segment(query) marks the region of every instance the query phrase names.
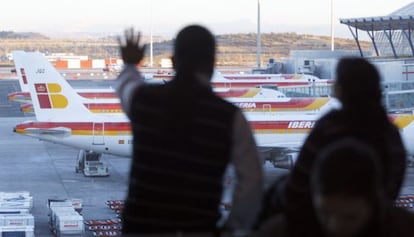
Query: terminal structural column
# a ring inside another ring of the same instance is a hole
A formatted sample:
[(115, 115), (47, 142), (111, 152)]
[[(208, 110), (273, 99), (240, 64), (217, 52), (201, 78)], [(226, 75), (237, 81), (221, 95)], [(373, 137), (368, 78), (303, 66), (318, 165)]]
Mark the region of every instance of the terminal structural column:
[(393, 52), (394, 57), (397, 58), (397, 56), (395, 48), (392, 40), (393, 32), (391, 28), (391, 24), (389, 27), (389, 28), (388, 32), (385, 28), (383, 31), (384, 33), (387, 37), (390, 43), (391, 47), (391, 48)]
[(408, 29), (406, 30), (402, 30), (402, 31), (406, 37), (409, 43), (411, 50), (413, 58), (414, 56), (414, 49), (412, 40), (411, 36), (412, 38), (412, 32), (411, 25), (412, 24), (408, 23)]
[(375, 26), (371, 25), (371, 31), (368, 31), (367, 29), (367, 33), (369, 37), (370, 37), (376, 53), (376, 56), (379, 56), (379, 54), (375, 39), (374, 27)]
[(348, 25), (348, 27), (351, 32), (351, 33), (356, 41), (358, 48), (360, 52), (360, 56), (363, 57), (364, 57), (359, 41), (358, 34), (358, 28), (355, 28), (355, 34), (350, 25)]

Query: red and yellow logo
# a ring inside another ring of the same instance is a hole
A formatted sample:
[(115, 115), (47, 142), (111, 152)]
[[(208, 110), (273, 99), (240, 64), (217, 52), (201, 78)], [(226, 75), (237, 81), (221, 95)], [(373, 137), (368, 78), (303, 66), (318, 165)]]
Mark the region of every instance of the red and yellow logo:
[(21, 76), (22, 76), (23, 84), (25, 84), (26, 86), (27, 82), (27, 79), (24, 68), (20, 68)]
[(66, 97), (60, 93), (61, 91), (61, 87), (59, 84), (55, 83), (37, 83), (34, 85), (36, 91), (39, 103), (41, 109), (62, 109), (67, 107), (68, 103), (68, 101)]

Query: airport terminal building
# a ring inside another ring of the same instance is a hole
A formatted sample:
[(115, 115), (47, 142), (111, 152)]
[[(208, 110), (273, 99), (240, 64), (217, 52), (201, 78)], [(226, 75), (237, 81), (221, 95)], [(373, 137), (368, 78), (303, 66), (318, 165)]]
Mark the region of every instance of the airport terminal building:
[[(386, 16), (353, 18), (340, 20), (341, 23), (347, 25), (355, 40), (361, 56), (369, 58), (379, 69), (384, 81), (384, 86), (385, 102), (389, 110), (399, 110), (403, 109), (414, 110), (414, 46), (413, 41), (414, 37), (412, 33), (414, 28), (414, 3), (410, 3), (402, 8), (393, 12)], [(369, 55), (364, 53), (359, 46), (359, 41), (358, 32), (365, 32), (371, 40), (372, 46), (372, 50)]]
[[(414, 25), (414, 2), (413, 2), (390, 14), (385, 16), (365, 17), (356, 18), (340, 19), (340, 23), (347, 25), (351, 33), (355, 40), (357, 50), (353, 51), (349, 51), (337, 50), (333, 51), (327, 50), (322, 51), (318, 50), (296, 50), (291, 52), (289, 58), (281, 60), (286, 73), (307, 73), (315, 75), (321, 78), (335, 78), (335, 66), (339, 58), (346, 56), (361, 56), (370, 60), (378, 69), (384, 82), (384, 103), (390, 111), (414, 111), (414, 37), (413, 33)], [(298, 95), (323, 96), (331, 94), (330, 88), (326, 88), (314, 87), (310, 81), (311, 89), (307, 88), (298, 89), (283, 92), (289, 94)], [(372, 46), (370, 51), (363, 51), (360, 46), (361, 35), (368, 35)]]

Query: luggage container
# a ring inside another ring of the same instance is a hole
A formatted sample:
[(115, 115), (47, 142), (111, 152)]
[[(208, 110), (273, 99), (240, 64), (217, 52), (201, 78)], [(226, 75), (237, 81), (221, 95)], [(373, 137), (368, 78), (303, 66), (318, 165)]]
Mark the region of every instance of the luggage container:
[(50, 228), (53, 234), (57, 236), (84, 236), (84, 228), (83, 217), (71, 207), (52, 207), (51, 210), (50, 224)]
[(0, 226), (0, 236), (5, 237), (34, 237), (34, 226)]
[(49, 226), (53, 234), (57, 236), (84, 236), (84, 222), (83, 218), (75, 208), (75, 207), (80, 208), (82, 207), (82, 203), (81, 199), (48, 199), (49, 215)]
[(34, 220), (34, 218), (32, 214), (2, 214), (4, 215), (0, 215), (0, 226), (33, 226), (35, 225)]
[(78, 212), (80, 214), (83, 208), (83, 203), (82, 199), (76, 198), (72, 198), (70, 199), (48, 199), (48, 204), (47, 204), (49, 209), (52, 207), (65, 206), (69, 207), (70, 206), (74, 208), (74, 210)]
[(51, 229), (55, 228), (55, 223), (58, 215), (75, 215), (77, 214), (72, 207), (52, 207), (50, 212), (49, 221), (50, 227)]
[(84, 236), (85, 230), (83, 221), (84, 221), (82, 216), (80, 216), (77, 212), (73, 212), (77, 214), (61, 213), (57, 213), (55, 222), (54, 229), (56, 236)]
[(0, 192), (0, 209), (26, 209), (30, 212), (31, 212), (33, 205), (33, 197), (29, 194), (31, 193), (24, 191), (20, 191), (22, 192)]

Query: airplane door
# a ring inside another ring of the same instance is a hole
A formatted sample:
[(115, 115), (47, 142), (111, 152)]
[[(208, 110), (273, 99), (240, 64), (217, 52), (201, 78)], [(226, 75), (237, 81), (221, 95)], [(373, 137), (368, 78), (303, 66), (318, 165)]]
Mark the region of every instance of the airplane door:
[(94, 123), (93, 126), (93, 145), (104, 145), (104, 123)]
[(266, 112), (271, 112), (271, 105), (269, 104), (264, 104), (263, 107), (263, 111)]

